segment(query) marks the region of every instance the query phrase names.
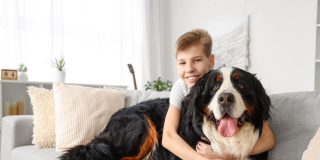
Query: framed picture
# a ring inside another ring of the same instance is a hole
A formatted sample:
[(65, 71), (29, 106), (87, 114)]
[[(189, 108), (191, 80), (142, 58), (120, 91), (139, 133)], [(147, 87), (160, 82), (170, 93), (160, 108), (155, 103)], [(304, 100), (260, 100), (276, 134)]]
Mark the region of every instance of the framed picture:
[(17, 80), (17, 70), (7, 69), (2, 69), (1, 72), (1, 80)]

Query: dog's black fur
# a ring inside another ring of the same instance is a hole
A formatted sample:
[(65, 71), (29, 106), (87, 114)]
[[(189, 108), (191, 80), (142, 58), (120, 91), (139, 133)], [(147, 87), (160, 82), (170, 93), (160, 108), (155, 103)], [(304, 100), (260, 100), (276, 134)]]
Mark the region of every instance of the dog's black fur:
[[(169, 152), (161, 145), (164, 120), (169, 104), (169, 99), (156, 99), (140, 103), (132, 107), (121, 109), (112, 116), (105, 129), (88, 144), (74, 147), (70, 149), (59, 158), (62, 160), (135, 160), (144, 159), (145, 156), (150, 156), (149, 159), (156, 160), (173, 160), (179, 158)], [(214, 116), (206, 114), (205, 109), (216, 92), (222, 83), (221, 79), (216, 77), (222, 74), (218, 70), (211, 71), (207, 74), (194, 85), (189, 94), (182, 103), (181, 117), (178, 132), (184, 140), (194, 148), (201, 137), (206, 137), (202, 131), (203, 119), (206, 118), (213, 122), (217, 121)], [(241, 95), (243, 100), (252, 106), (254, 111), (248, 120), (254, 125), (256, 129), (261, 131), (264, 120), (268, 120), (270, 117), (269, 112), (270, 100), (258, 79), (252, 74), (242, 70), (234, 68), (240, 75), (240, 79), (233, 80), (233, 85)], [(258, 159), (267, 159), (265, 153), (251, 158)], [(236, 87), (240, 82), (245, 84), (246, 89)]]

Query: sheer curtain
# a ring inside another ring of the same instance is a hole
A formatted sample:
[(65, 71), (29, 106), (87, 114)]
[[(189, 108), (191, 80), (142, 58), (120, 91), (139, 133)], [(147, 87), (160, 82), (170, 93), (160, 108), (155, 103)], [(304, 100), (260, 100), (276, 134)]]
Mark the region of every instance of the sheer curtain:
[(66, 82), (72, 83), (126, 85), (132, 88), (132, 77), (127, 67), (128, 62), (132, 64), (136, 72), (136, 76), (139, 89), (142, 89), (143, 84), (148, 80), (155, 78), (152, 73), (159, 72), (161, 61), (156, 64), (153, 62), (160, 57), (158, 23), (158, 15), (159, 1), (139, 0), (14, 0), (0, 0), (0, 68), (16, 68), (19, 63), (25, 63), (28, 67), (29, 81), (51, 81), (53, 68), (52, 63), (53, 58), (64, 56), (66, 61)]
[(28, 72), (30, 79), (47, 80), (48, 74), (50, 69), (49, 59), (52, 55), (52, 38), (51, 6), (50, 1), (43, 0), (35, 0), (29, 3), (28, 1), (19, 1), (1, 0), (0, 7), (0, 57), (0, 68), (15, 69), (18, 67), (19, 63), (26, 63), (30, 72)]

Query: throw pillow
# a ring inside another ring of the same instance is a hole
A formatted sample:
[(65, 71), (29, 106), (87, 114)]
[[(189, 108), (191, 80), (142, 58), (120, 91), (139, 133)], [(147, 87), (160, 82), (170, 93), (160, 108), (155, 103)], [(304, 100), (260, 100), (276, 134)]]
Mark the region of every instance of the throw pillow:
[(53, 86), (53, 90), (56, 107), (55, 114), (56, 112), (56, 151), (64, 151), (72, 147), (82, 144), (86, 144), (91, 141), (94, 137), (104, 129), (108, 121), (113, 113), (124, 107), (125, 100), (125, 96), (122, 92), (112, 89), (107, 89), (95, 88), (72, 85), (67, 85), (60, 83), (54, 83)]
[(320, 127), (314, 136), (311, 140), (308, 146), (308, 147), (304, 152), (302, 156), (302, 160), (314, 160), (319, 158), (320, 156)]
[(55, 127), (54, 102), (53, 95), (52, 91), (48, 90), (44, 88), (40, 88), (32, 86), (29, 86), (27, 91), (30, 98), (34, 116), (33, 125), (34, 123), (33, 130), (33, 135), (32, 144), (33, 144), (38, 148), (53, 148), (55, 145)]

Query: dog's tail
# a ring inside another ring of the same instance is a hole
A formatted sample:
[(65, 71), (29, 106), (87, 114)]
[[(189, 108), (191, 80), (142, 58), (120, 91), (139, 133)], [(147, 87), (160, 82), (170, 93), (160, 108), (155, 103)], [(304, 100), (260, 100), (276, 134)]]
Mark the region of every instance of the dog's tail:
[(90, 143), (86, 145), (80, 145), (72, 148), (66, 151), (66, 153), (65, 153), (58, 158), (61, 160), (115, 160), (114, 156), (112, 155), (111, 148), (108, 144), (102, 142), (99, 142), (95, 143)]

